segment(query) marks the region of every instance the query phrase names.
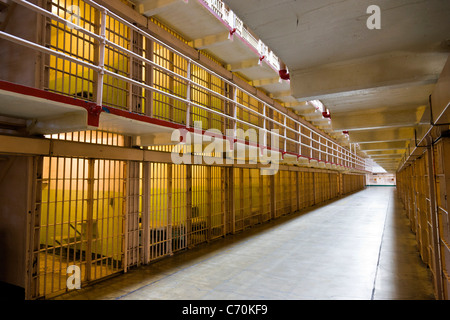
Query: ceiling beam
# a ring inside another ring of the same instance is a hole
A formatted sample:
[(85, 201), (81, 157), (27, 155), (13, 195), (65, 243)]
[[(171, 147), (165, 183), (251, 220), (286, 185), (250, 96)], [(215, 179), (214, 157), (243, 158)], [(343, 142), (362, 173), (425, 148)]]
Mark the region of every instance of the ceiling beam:
[(151, 16), (156, 15), (171, 8), (175, 5), (179, 5), (187, 2), (188, 1), (180, 0), (159, 0), (155, 1), (147, 1), (138, 5), (139, 12), (144, 15), (147, 16)]
[(280, 77), (275, 77), (271, 78), (261, 79), (251, 81), (250, 84), (255, 87), (260, 87), (275, 84), (281, 83), (282, 81)]
[(449, 53), (435, 52), (414, 53), (410, 52), (398, 52), (340, 62), (322, 66), (291, 71), (291, 84), (293, 96), (300, 100), (328, 99), (344, 95), (365, 93), (369, 90), (376, 90), (382, 88), (398, 87), (436, 83), (443, 66)]
[(222, 45), (233, 41), (233, 38), (228, 31), (222, 33), (210, 35), (207, 36), (202, 38), (193, 40), (190, 44), (191, 45), (195, 48), (199, 50), (202, 50), (212, 48), (212, 47)]
[(383, 142), (404, 141), (409, 140), (414, 137), (414, 127), (403, 127), (401, 128), (393, 128), (370, 130), (364, 130), (350, 131), (349, 135), (351, 142), (364, 143)]
[(391, 150), (373, 151), (365, 151), (368, 156), (383, 155), (395, 155), (399, 154), (403, 155), (404, 154), (406, 149), (389, 149)]
[(366, 151), (364, 152), (375, 151), (379, 151), (395, 149), (406, 149), (407, 143), (407, 141), (393, 141), (389, 142), (380, 142), (366, 143), (362, 143), (359, 145), (361, 150)]
[(241, 71), (247, 69), (254, 68), (260, 66), (259, 59), (257, 58), (253, 58), (255, 59), (251, 59), (242, 61), (235, 63), (229, 64), (228, 63), (226, 67), (228, 71), (235, 72)]
[(364, 113), (341, 113), (332, 115), (332, 121), (333, 129), (338, 131), (347, 130), (357, 130), (376, 129), (388, 127), (414, 126), (419, 122), (427, 106), (420, 106), (420, 107), (405, 109), (402, 110), (388, 109), (383, 112), (376, 112), (368, 111)]

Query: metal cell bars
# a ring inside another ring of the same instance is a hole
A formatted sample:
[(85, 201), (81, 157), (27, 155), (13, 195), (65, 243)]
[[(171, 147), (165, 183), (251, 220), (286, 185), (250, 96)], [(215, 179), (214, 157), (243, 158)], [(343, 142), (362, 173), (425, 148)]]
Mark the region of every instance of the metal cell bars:
[(330, 199), (335, 198), (339, 196), (339, 175), (336, 173), (330, 173), (330, 187), (331, 191)]
[(243, 224), (244, 228), (250, 227), (257, 224), (262, 222), (260, 202), (260, 197), (259, 195), (261, 191), (260, 186), (260, 169), (244, 169), (244, 185), (243, 195), (244, 207), (243, 217), (244, 219)]
[(234, 223), (233, 230), (236, 232), (244, 229), (244, 208), (245, 204), (244, 189), (245, 189), (244, 185), (245, 181), (244, 176), (244, 168), (232, 168), (234, 181), (233, 182), (233, 189), (234, 193), (233, 197), (234, 201), (234, 212), (233, 217)]
[(280, 169), (274, 176), (273, 182), (275, 205), (275, 211), (273, 214), (274, 218), (278, 218), (284, 214), (284, 201), (283, 196), (284, 198), (283, 191), (283, 186), (281, 176), (282, 176), (281, 171)]
[[(256, 130), (256, 128), (263, 128), (264, 124), (263, 123), (264, 119), (260, 116), (263, 112), (264, 107), (258, 100), (241, 90), (236, 90), (236, 118), (242, 121), (238, 121), (236, 125), (236, 129), (240, 129), (240, 133), (249, 133), (244, 136), (240, 136), (238, 132), (237, 138), (243, 141), (250, 142), (254, 144), (259, 144), (259, 130)], [(248, 123), (252, 125), (248, 125)]]
[[(433, 275), (435, 294), (438, 299), (442, 298), (442, 292), (446, 292), (445, 285), (446, 280), (444, 268), (445, 262), (443, 258), (445, 245), (441, 238), (442, 234), (442, 215), (439, 219), (438, 227), (433, 219), (436, 211), (440, 211), (439, 207), (442, 202), (442, 195), (445, 195), (445, 178), (444, 167), (445, 161), (441, 160), (443, 144), (439, 143), (426, 151), (423, 157), (417, 159), (409, 166), (397, 173), (397, 186), (400, 197), (404, 205), (408, 218), (415, 220), (410, 223), (411, 228), (415, 233), (419, 251), (423, 261), (428, 264)], [(432, 177), (428, 174), (433, 170)], [(425, 216), (427, 221), (423, 221)]]
[(414, 163), (415, 169), (415, 173), (413, 179), (415, 191), (416, 195), (415, 194), (416, 216), (417, 222), (416, 239), (418, 243), (419, 251), (423, 261), (427, 264), (429, 263), (429, 247), (430, 245), (428, 233), (429, 220), (427, 214), (428, 212), (427, 207), (427, 203), (426, 199), (428, 195), (428, 183), (426, 175), (426, 164), (425, 157), (421, 157)]
[(82, 283), (88, 280), (88, 274), (89, 264), (87, 264), (90, 244), (89, 229), (89, 195), (92, 191), (89, 182), (89, 161), (83, 159), (50, 157), (44, 157), (43, 166), (43, 173), (41, 181), (42, 189), (40, 220), (40, 230), (38, 260), (39, 266), (38, 275), (39, 296), (47, 297), (66, 290), (66, 281), (67, 267), (71, 265), (80, 267)]
[(361, 175), (351, 174), (342, 174), (342, 191), (344, 195), (347, 194), (354, 192), (363, 188), (364, 186), (364, 181), (365, 177)]
[(435, 145), (434, 149), (436, 154), (435, 158), (436, 182), (436, 190), (439, 230), (440, 246), (440, 250), (442, 269), (442, 277), (444, 297), (446, 300), (450, 299), (450, 224), (448, 210), (449, 212), (448, 203), (448, 191), (449, 187), (448, 178), (450, 170), (449, 156), (450, 154), (450, 139), (442, 139)]
[(216, 167), (209, 167), (210, 173), (210, 204), (211, 210), (210, 236), (211, 240), (225, 235), (225, 223), (226, 201), (226, 192), (223, 190), (226, 190), (226, 168)]
[(144, 236), (143, 231), (144, 225), (142, 220), (146, 220), (143, 216), (144, 205), (143, 182), (143, 164), (139, 162), (131, 161), (127, 163), (127, 182), (126, 203), (127, 207), (126, 214), (125, 233), (126, 257), (124, 269), (133, 266), (138, 266), (144, 259), (144, 253), (143, 240)]
[(300, 210), (299, 208), (298, 199), (298, 187), (299, 189), (298, 180), (298, 172), (296, 171), (291, 171), (290, 174), (290, 186), (289, 190), (290, 204), (290, 211), (292, 212), (296, 212)]
[(262, 189), (264, 181), (268, 182), (268, 179), (265, 180), (261, 179), (260, 170), (258, 169), (238, 168), (234, 168), (234, 219), (235, 231), (241, 231), (247, 228), (267, 220), (270, 218), (270, 205), (269, 208), (269, 213), (261, 207), (262, 202), (261, 195), (264, 194)]
[(315, 181), (314, 172), (303, 172), (303, 181), (304, 201), (305, 207), (309, 207), (314, 205), (315, 203)]
[(240, 190), (241, 194), (240, 201), (240, 221), (239, 226), (244, 229), (252, 225), (252, 194), (252, 187), (251, 170), (246, 168), (242, 168), (240, 173)]
[(299, 151), (300, 151), (298, 145), (299, 138), (299, 134), (300, 126), (293, 121), (292, 119), (286, 118), (286, 126), (290, 128), (293, 128), (295, 130), (286, 130), (285, 136), (287, 137), (285, 146), (282, 148), (287, 152), (293, 154), (300, 154)]
[(292, 181), (291, 180), (290, 172), (285, 170), (280, 170), (276, 176), (275, 174), (275, 178), (276, 184), (275, 183), (276, 196), (275, 194), (276, 200), (276, 212), (275, 216), (277, 217), (291, 213), (291, 188), (296, 186), (291, 185)]
[(170, 164), (158, 163), (149, 163), (148, 178), (149, 179), (148, 184), (149, 201), (148, 208), (149, 216), (147, 217), (148, 221), (149, 237), (149, 260), (155, 260), (167, 255), (172, 252), (171, 247), (171, 237), (169, 237), (169, 224), (172, 220), (170, 215), (171, 201), (171, 196), (169, 193), (169, 168)]
[[(128, 89), (128, 99), (127, 103), (129, 111), (144, 114), (151, 108), (148, 105), (151, 101), (152, 92), (135, 85), (127, 83)], [(129, 59), (130, 65), (130, 77), (137, 80), (145, 83), (153, 77), (150, 74), (151, 68), (142, 61), (131, 56)], [(130, 50), (140, 56), (145, 57), (149, 56), (149, 50), (152, 50), (152, 46), (139, 34), (133, 30), (129, 30), (130, 40)]]
[(189, 244), (187, 236), (190, 229), (190, 217), (188, 217), (189, 210), (188, 212), (189, 201), (192, 205), (192, 199), (188, 197), (189, 192), (188, 191), (191, 187), (191, 170), (189, 166), (185, 165), (168, 165), (169, 178), (169, 195), (171, 202), (170, 207), (171, 215), (169, 215), (170, 220), (169, 225), (171, 240), (172, 245), (170, 249), (174, 252), (187, 248)]
[[(279, 110), (269, 109), (268, 111), (269, 117), (266, 122), (267, 127), (270, 131), (267, 137), (267, 145), (275, 150), (282, 150), (284, 146), (284, 140), (285, 142), (284, 135), (285, 131), (283, 126), (284, 122), (283, 114), (278, 111)], [(277, 146), (271, 144), (276, 141)]]
[[(111, 75), (113, 74), (125, 77), (130, 79), (130, 60), (129, 56), (117, 48), (117, 46), (130, 50), (131, 31), (127, 26), (106, 14), (105, 38), (106, 37), (104, 52), (99, 52), (99, 56), (103, 55), (104, 68), (111, 72), (104, 75), (103, 82), (103, 93), (102, 100), (103, 104), (123, 109), (127, 109), (129, 104), (128, 96), (137, 89), (131, 87), (131, 84), (121, 78)], [(132, 74), (135, 79), (139, 79), (139, 72)], [(133, 66), (135, 66), (136, 61), (133, 61)]]
[(303, 171), (299, 171), (298, 173), (297, 171), (297, 186), (298, 186), (297, 190), (297, 194), (298, 210), (301, 210), (307, 207), (306, 203), (305, 190), (306, 189), (304, 179), (305, 181), (305, 174)]
[[(59, 57), (54, 55), (46, 55), (45, 66), (45, 70), (44, 89), (54, 92), (75, 97), (86, 100), (94, 101), (95, 97), (93, 95), (95, 84), (94, 71), (86, 66)], [(78, 29), (67, 26), (68, 24), (54, 18), (47, 17), (44, 36), (45, 45), (54, 51), (61, 52), (78, 60), (84, 61), (93, 64), (96, 62), (95, 50), (95, 39), (87, 34), (82, 32)], [(47, 3), (47, 7), (50, 12), (64, 19), (71, 21), (83, 29), (91, 32), (95, 32), (95, 20), (96, 10), (84, 2), (76, 0), (52, 0)]]
[(315, 203), (320, 203), (325, 201), (326, 199), (327, 184), (326, 181), (328, 174), (317, 172), (315, 175)]
[(184, 80), (187, 75), (188, 63), (186, 59), (178, 55), (159, 43), (152, 43), (153, 48), (152, 57), (155, 64), (148, 64), (152, 66), (151, 86), (159, 90), (153, 92), (152, 103), (152, 116), (156, 118), (182, 124), (186, 124), (186, 110), (188, 110), (188, 86)]
[(191, 178), (192, 188), (192, 200), (191, 215), (189, 223), (190, 228), (189, 231), (189, 244), (194, 246), (200, 243), (207, 241), (209, 237), (209, 230), (211, 223), (211, 182), (210, 178), (211, 174), (210, 167), (195, 165), (191, 166), (192, 172)]
[[(194, 122), (197, 121), (201, 122), (203, 130), (215, 129), (223, 133), (226, 131), (225, 119), (221, 114), (225, 113), (225, 100), (221, 97), (225, 96), (225, 85), (221, 79), (207, 72), (206, 70), (195, 65), (192, 65), (190, 72), (191, 81), (201, 86), (190, 86), (190, 100), (195, 103), (190, 109), (190, 121), (189, 126), (194, 126)], [(209, 109), (215, 110), (216, 113), (209, 112)], [(198, 108), (194, 105), (199, 105), (205, 108)]]
[(50, 139), (71, 141), (87, 143), (106, 145), (113, 146), (125, 146), (125, 137), (119, 134), (101, 131), (90, 131), (83, 131), (64, 133), (48, 135), (49, 136), (45, 136)]
[(271, 176), (259, 174), (259, 179), (260, 183), (259, 188), (260, 192), (259, 193), (259, 200), (260, 210), (259, 210), (261, 217), (261, 222), (267, 221), (271, 219), (272, 209), (272, 197), (271, 197), (273, 186), (271, 183)]
[(123, 262), (124, 250), (123, 246), (124, 228), (124, 219), (126, 199), (125, 188), (125, 162), (112, 160), (94, 160), (93, 163), (92, 218), (89, 222), (90, 224), (89, 229), (91, 233), (91, 256), (87, 256), (87, 261), (91, 263), (91, 267), (89, 280), (99, 279), (109, 275), (123, 270), (124, 266)]

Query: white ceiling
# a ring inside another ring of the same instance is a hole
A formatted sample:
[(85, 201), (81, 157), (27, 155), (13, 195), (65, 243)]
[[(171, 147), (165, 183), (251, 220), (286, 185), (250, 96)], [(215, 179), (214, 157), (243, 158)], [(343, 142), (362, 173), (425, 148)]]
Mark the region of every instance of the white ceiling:
[[(428, 99), (449, 55), (450, 49), (450, 0), (386, 0), (372, 1), (348, 0), (223, 0), (277, 55), (291, 71), (291, 95), (299, 101), (318, 98), (330, 109), (336, 130), (349, 129), (351, 141), (360, 144), (362, 150), (369, 149), (371, 144), (382, 143), (388, 159), (379, 162), (389, 171), (395, 171), (400, 160), (398, 155), (407, 145), (408, 140), (413, 138), (414, 128), (423, 114), (427, 112)], [(366, 23), (371, 14), (366, 9), (371, 5), (379, 5), (382, 29), (369, 30)]]

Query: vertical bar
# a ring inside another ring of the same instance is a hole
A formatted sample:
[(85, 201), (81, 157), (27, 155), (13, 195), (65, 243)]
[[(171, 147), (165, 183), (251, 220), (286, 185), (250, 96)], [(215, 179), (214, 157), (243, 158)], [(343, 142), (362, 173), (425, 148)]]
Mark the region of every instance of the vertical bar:
[(97, 80), (96, 101), (97, 105), (102, 106), (103, 96), (104, 70), (103, 72), (105, 63), (106, 33), (106, 26), (107, 10), (99, 11), (100, 15), (100, 36), (102, 39), (98, 45), (98, 65), (101, 69), (97, 74)]
[(189, 164), (188, 164), (184, 166), (186, 173), (185, 171), (186, 185), (186, 246), (189, 248), (192, 244), (192, 208), (193, 202), (192, 197), (193, 199), (192, 190), (192, 170), (194, 170), (194, 166)]
[[(243, 230), (245, 226), (244, 224), (245, 220), (244, 215), (245, 210), (244, 207), (244, 184), (244, 168), (239, 168), (239, 180), (240, 192), (240, 196), (239, 201), (240, 199), (239, 217), (239, 221), (240, 219), (242, 224), (242, 228)], [(245, 169), (245, 170), (249, 170), (247, 169)]]
[[(190, 128), (191, 115), (191, 83), (190, 81), (187, 82), (186, 91), (186, 98), (187, 102), (186, 111), (186, 127), (189, 128)], [(192, 61), (188, 60), (187, 65), (187, 79), (191, 80), (191, 62)]]
[(143, 252), (143, 263), (148, 264), (150, 260), (150, 224), (149, 222), (150, 216), (150, 162), (143, 162), (142, 167), (142, 174), (141, 172), (142, 183), (142, 239), (141, 237)]
[(317, 179), (316, 172), (313, 172), (312, 174), (313, 196), (313, 205), (317, 204), (318, 203), (317, 198), (317, 189), (318, 183)]
[(172, 238), (173, 230), (173, 216), (172, 218), (173, 212), (173, 164), (168, 164), (167, 167), (167, 205), (168, 211), (167, 209), (168, 219), (167, 217), (168, 225), (167, 241), (168, 245), (168, 254), (171, 255), (173, 254), (173, 236)]
[[(130, 206), (132, 206), (133, 199), (130, 197), (134, 196), (134, 189), (132, 185), (132, 180), (133, 175), (132, 171), (134, 167), (130, 165), (130, 161), (127, 161), (127, 168), (126, 173), (127, 177), (126, 184), (126, 193), (125, 197), (128, 201), (127, 202), (128, 205), (125, 206), (126, 213), (123, 220), (124, 228), (123, 246), (124, 250), (124, 259), (123, 263), (124, 267), (124, 273), (127, 273), (128, 266), (132, 264), (132, 261), (129, 261), (130, 257), (128, 252), (130, 249), (134, 250), (133, 243), (131, 243), (131, 247), (129, 242), (130, 240), (130, 229), (132, 224), (133, 226), (133, 221), (129, 221), (133, 218), (129, 215), (133, 215), (134, 211)], [(131, 238), (131, 242), (134, 240)]]
[(287, 132), (287, 118), (284, 114), (283, 118), (284, 116), (284, 126), (283, 130), (284, 142), (284, 150), (282, 151), (286, 152), (287, 150), (287, 138), (286, 140)]
[(207, 212), (207, 235), (206, 240), (209, 241), (211, 240), (212, 232), (212, 167), (210, 166), (206, 166), (207, 194), (206, 192)]
[(230, 230), (232, 234), (235, 234), (236, 230), (235, 226), (236, 224), (236, 215), (235, 194), (235, 190), (234, 192), (235, 186), (235, 171), (234, 173), (235, 168), (233, 167), (229, 167), (229, 186), (230, 202), (231, 226), (231, 230)]
[(270, 191), (271, 205), (270, 220), (274, 219), (275, 217), (277, 207), (276, 203), (277, 197), (276, 199), (275, 185), (275, 176), (281, 173), (280, 172), (279, 170), (278, 173), (270, 175), (269, 177), (270, 185)]
[(259, 203), (260, 203), (259, 207), (260, 215), (259, 213), (260, 219), (259, 221), (262, 223), (264, 221), (263, 217), (265, 216), (264, 203), (264, 192), (265, 188), (263, 184), (264, 184), (264, 177), (261, 173), (261, 171), (259, 171)]
[(86, 262), (86, 280), (88, 281), (92, 280), (91, 276), (92, 252), (92, 242), (93, 238), (92, 229), (93, 209), (94, 205), (94, 179), (95, 159), (88, 159), (88, 176), (87, 180), (88, 184), (87, 197), (86, 202), (87, 200), (87, 216), (86, 221), (87, 239)]
[(233, 86), (232, 88), (233, 90), (232, 95), (233, 93), (233, 101), (234, 101), (232, 105), (233, 109), (233, 139), (236, 139), (237, 135), (237, 88)]
[(50, 292), (53, 292), (54, 288), (55, 274), (55, 269), (56, 247), (56, 233), (57, 225), (56, 227), (57, 216), (58, 196), (59, 196), (58, 192), (59, 178), (59, 162), (60, 158), (56, 158), (55, 189), (54, 203), (53, 212), (53, 234), (52, 241), (53, 239), (52, 246), (53, 244), (51, 270), (52, 275)]

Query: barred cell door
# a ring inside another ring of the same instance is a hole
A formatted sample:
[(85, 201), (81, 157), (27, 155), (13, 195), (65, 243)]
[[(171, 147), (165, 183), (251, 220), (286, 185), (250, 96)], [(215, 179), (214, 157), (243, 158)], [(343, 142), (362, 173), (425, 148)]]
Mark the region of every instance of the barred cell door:
[(124, 161), (54, 157), (43, 157), (43, 175), (38, 177), (37, 184), (41, 186), (41, 195), (36, 202), (35, 223), (31, 234), (34, 242), (30, 260), (37, 266), (31, 277), (32, 287), (36, 288), (30, 298), (51, 297), (77, 288), (68, 286), (68, 275), (78, 275), (82, 286), (90, 282), (123, 270), (124, 242), (125, 186), (125, 176), (126, 166)]

